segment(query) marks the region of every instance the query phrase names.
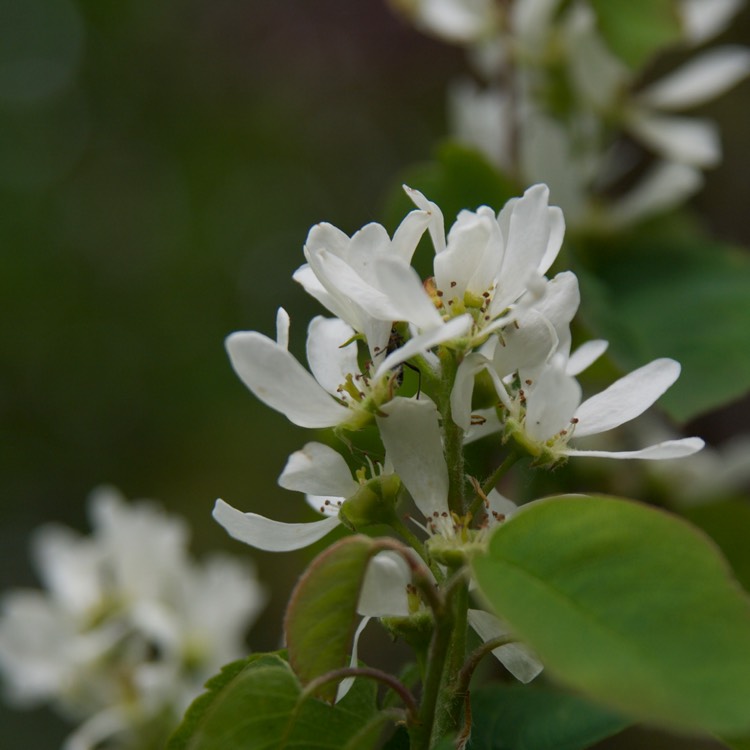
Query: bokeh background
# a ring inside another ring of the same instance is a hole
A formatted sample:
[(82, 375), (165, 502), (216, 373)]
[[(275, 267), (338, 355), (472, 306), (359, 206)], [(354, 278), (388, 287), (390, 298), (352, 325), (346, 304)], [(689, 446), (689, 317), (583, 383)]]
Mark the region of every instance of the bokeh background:
[[(307, 319), (320, 310), (291, 279), (309, 226), (326, 219), (349, 233), (379, 216), (403, 168), (428, 156), (446, 130), (445, 83), (467, 70), (461, 52), (419, 35), (393, 16), (382, 0), (285, 0), (277, 3), (255, 0), (0, 0), (0, 589), (36, 583), (28, 555), (28, 533), (40, 523), (55, 520), (87, 531), (85, 497), (98, 483), (116, 484), (129, 498), (154, 497), (192, 522), (196, 554), (219, 548), (250, 555), (209, 519), (213, 500), (220, 495), (239, 508), (299, 521), (303, 501), (274, 484), (288, 456), (310, 437), (254, 400), (233, 373), (222, 348), (224, 336), (235, 329), (254, 329), (273, 334), (276, 307), (282, 303), (292, 315), (292, 350), (302, 352)], [(709, 178), (696, 206), (716, 236), (750, 247), (748, 202), (750, 86), (747, 82), (705, 110), (721, 122), (727, 159)], [(277, 648), (279, 623), (289, 590), (311, 551), (287, 555), (252, 554), (271, 591), (270, 605), (248, 640), (255, 651)], [(46, 710), (16, 713), (0, 709), (3, 748), (56, 748), (67, 728)], [(734, 406), (700, 423), (704, 435), (724, 436), (741, 430), (748, 410)], [(750, 41), (750, 12), (744, 11), (724, 38)]]

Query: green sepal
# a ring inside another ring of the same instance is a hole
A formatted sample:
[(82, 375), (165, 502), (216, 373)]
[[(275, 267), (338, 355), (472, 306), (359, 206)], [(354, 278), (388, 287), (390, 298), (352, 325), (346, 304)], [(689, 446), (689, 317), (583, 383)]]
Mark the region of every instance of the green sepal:
[(352, 530), (357, 531), (373, 524), (390, 524), (394, 518), (397, 506), (402, 494), (402, 484), (398, 475), (390, 474), (376, 477), (363, 484), (355, 494), (344, 502), (339, 511), (339, 516), (344, 524)]

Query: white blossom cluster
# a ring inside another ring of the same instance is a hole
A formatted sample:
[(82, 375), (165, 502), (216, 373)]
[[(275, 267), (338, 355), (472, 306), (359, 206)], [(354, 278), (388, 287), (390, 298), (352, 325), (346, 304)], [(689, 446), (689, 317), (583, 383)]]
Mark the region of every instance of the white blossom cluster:
[[(470, 79), (453, 85), (450, 95), (450, 114), (457, 139), (482, 151), (495, 165), (527, 185), (540, 180), (551, 186), (553, 198), (563, 206), (569, 222), (621, 225), (680, 204), (702, 186), (702, 170), (717, 165), (722, 157), (717, 124), (705, 118), (683, 114), (723, 94), (750, 73), (750, 49), (730, 44), (698, 52), (693, 58), (658, 80), (642, 85), (643, 71), (630, 69), (610, 50), (600, 31), (591, 1), (563, 3), (559, 0), (514, 0), (505, 4), (491, 0), (392, 0), (392, 4), (421, 31), (466, 48), (481, 85)], [(693, 51), (725, 30), (743, 4), (742, 0), (675, 0), (683, 51)], [(635, 150), (625, 147), (624, 133), (652, 156), (651, 164), (638, 179), (630, 179), (627, 190), (606, 203), (599, 198), (611, 189), (614, 177), (628, 173), (637, 163)]]
[(62, 750), (89, 750), (100, 746), (130, 748), (161, 746), (189, 703), (202, 691), (203, 682), (227, 662), (245, 654), (244, 639), (247, 629), (264, 605), (265, 595), (250, 566), (219, 555), (199, 565), (187, 554), (188, 528), (181, 519), (166, 515), (158, 505), (147, 501), (129, 503), (113, 488), (101, 488), (91, 495), (89, 509), (94, 533), (85, 537), (66, 527), (49, 524), (37, 530), (33, 540), (33, 557), (45, 590), (20, 589), (6, 592), (0, 601), (0, 672), (8, 700), (19, 706), (49, 704), (78, 726), (67, 739)]
[[(280, 308), (275, 340), (255, 331), (233, 333), (226, 342), (232, 365), (244, 384), (262, 401), (302, 428), (334, 428), (341, 436), (375, 423), (385, 451), (379, 465), (368, 458), (354, 472), (339, 451), (315, 441), (291, 455), (278, 481), (283, 488), (304, 493), (310, 506), (324, 517), (309, 523), (282, 523), (255, 513), (243, 513), (219, 499), (213, 515), (234, 537), (261, 550), (282, 551), (306, 547), (347, 521), (347, 504), (375, 480), (383, 484), (393, 477), (406, 488), (424, 519), (422, 526), (433, 546), (464, 540), (468, 519), (457, 519), (449, 506), (449, 470), (445, 455), (447, 429), (458, 432), (464, 442), (497, 432), (498, 442), (532, 458), (537, 466), (553, 466), (571, 456), (653, 459), (679, 458), (700, 450), (704, 442), (697, 438), (667, 440), (639, 450), (620, 452), (574, 448), (575, 438), (602, 434), (640, 415), (676, 381), (681, 367), (672, 359), (658, 359), (623, 377), (600, 393), (584, 400), (577, 376), (606, 350), (605, 341), (591, 341), (572, 351), (570, 325), (579, 305), (578, 280), (569, 270), (547, 277), (562, 245), (564, 230), (563, 212), (550, 204), (548, 187), (537, 184), (496, 212), (487, 206), (461, 212), (446, 235), (441, 209), (416, 190), (405, 188), (415, 205), (391, 238), (380, 224), (370, 223), (350, 237), (327, 223), (310, 230), (304, 249), (307, 261), (293, 277), (335, 317), (314, 317), (308, 328), (306, 352), (309, 372), (288, 349), (290, 316)], [(409, 577), (387, 553), (369, 573), (373, 581), (361, 595), (360, 613), (370, 616), (402, 616), (410, 612), (404, 589)], [(506, 665), (522, 679), (531, 679), (540, 666), (516, 644), (503, 646)], [(516, 506), (493, 490), (485, 497), (485, 530), (502, 521)], [(423, 280), (411, 264), (418, 244), (427, 232), (434, 249), (433, 275)], [(469, 622), (485, 640), (502, 633), (500, 621), (482, 610), (472, 610)], [(404, 363), (418, 369), (426, 388), (412, 397), (399, 395)], [(491, 391), (491, 408), (472, 409), (472, 398), (480, 378)], [(442, 408), (429, 396), (431, 383), (444, 391)]]

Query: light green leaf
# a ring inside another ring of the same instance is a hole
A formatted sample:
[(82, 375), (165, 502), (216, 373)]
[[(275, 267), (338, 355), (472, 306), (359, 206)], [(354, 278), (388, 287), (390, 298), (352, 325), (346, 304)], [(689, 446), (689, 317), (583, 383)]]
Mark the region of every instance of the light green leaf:
[(261, 654), (229, 665), (207, 684), (208, 692), (198, 698), (189, 709), (183, 723), (170, 740), (167, 750), (281, 750), (285, 748), (310, 748), (313, 737), (316, 750), (340, 750), (356, 736), (358, 746), (364, 749), (376, 747), (379, 728), (369, 734), (362, 731), (376, 715), (376, 688), (374, 683), (357, 679), (346, 697), (334, 707), (311, 697), (300, 703), (301, 686), (287, 663), (277, 655)]
[(688, 508), (681, 511), (685, 517), (708, 534), (721, 548), (731, 565), (738, 579), (746, 590), (750, 590), (750, 501), (739, 499), (735, 499)]
[(657, 357), (669, 356), (681, 362), (682, 372), (676, 384), (658, 401), (677, 420), (685, 421), (743, 395), (750, 387), (750, 347), (747, 340), (750, 327), (750, 256), (718, 243), (700, 239), (665, 238), (641, 232), (632, 234), (619, 241), (592, 240), (584, 248), (578, 260), (585, 259), (585, 268), (577, 267), (582, 290), (581, 316), (594, 335), (610, 339), (610, 356), (625, 370), (634, 369)]
[[(327, 549), (316, 558), (305, 572), (292, 593), (285, 617), (285, 633), (290, 663), (303, 684), (334, 670), (347, 666), (356, 622), (356, 611), (361, 587), (370, 557), (377, 551), (376, 543), (366, 536), (358, 535), (344, 538)], [(328, 683), (321, 688), (319, 696), (331, 701), (335, 698), (337, 687), (336, 683)]]
[(489, 603), (537, 653), (552, 677), (621, 713), (669, 728), (741, 735), (750, 729), (750, 599), (732, 577), (729, 567), (716, 548), (701, 532), (675, 516), (634, 502), (602, 497), (564, 496), (531, 503), (494, 533), (487, 552), (473, 563), (476, 580)]
[(599, 29), (609, 49), (629, 66), (636, 70), (642, 67), (654, 54), (680, 40), (681, 32), (679, 18), (674, 0), (591, 0), (591, 4), (596, 14)]
[(470, 750), (582, 750), (603, 739), (619, 732), (631, 723), (627, 719), (578, 697), (549, 686), (494, 685), (472, 692), (472, 712), (473, 720)]

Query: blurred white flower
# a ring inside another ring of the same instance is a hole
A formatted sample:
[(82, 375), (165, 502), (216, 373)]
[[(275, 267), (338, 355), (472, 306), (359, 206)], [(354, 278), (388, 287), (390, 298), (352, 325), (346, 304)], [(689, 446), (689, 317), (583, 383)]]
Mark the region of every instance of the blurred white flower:
[(147, 741), (139, 732), (170, 731), (190, 701), (201, 692), (203, 682), (224, 664), (244, 654), (245, 631), (264, 605), (265, 595), (251, 568), (219, 555), (199, 566), (187, 553), (188, 529), (181, 519), (168, 516), (153, 502), (128, 503), (114, 488), (102, 488), (93, 492), (88, 506), (94, 533), (84, 537), (67, 528), (51, 525), (39, 528), (33, 539), (33, 557), (46, 590), (14, 590), (3, 594), (0, 621), (0, 668), (8, 701), (23, 707), (48, 702), (81, 726), (68, 739), (65, 750), (85, 750), (113, 737), (117, 747), (137, 747)]

